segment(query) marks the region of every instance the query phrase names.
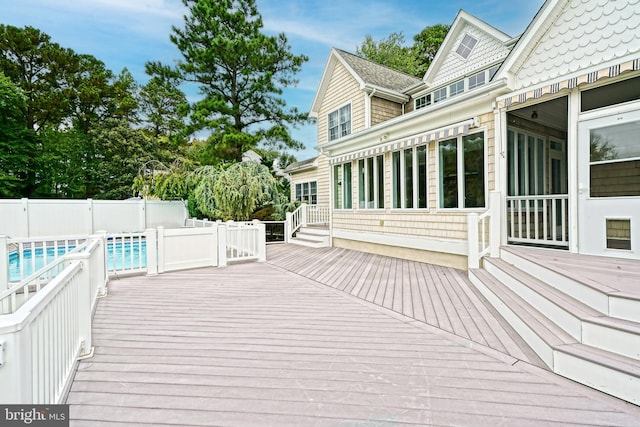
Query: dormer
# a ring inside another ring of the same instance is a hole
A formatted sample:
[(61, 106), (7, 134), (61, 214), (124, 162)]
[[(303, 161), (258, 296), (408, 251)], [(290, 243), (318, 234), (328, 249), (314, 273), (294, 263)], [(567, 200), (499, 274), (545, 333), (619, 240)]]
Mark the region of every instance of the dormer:
[(492, 81), (501, 64), (508, 55), (516, 40), (481, 20), (461, 10), (457, 15), (447, 35), (423, 79), (423, 85), (415, 88), (413, 92), (414, 106), (416, 110), (424, 108), (482, 87)]

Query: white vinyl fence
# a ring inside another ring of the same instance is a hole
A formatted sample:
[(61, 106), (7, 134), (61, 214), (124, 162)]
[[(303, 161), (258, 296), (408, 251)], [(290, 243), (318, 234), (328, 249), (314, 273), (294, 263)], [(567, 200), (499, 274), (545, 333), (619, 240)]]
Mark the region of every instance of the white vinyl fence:
[(141, 232), (149, 228), (163, 227), (172, 228), (182, 227), (188, 215), (184, 201), (160, 201), (140, 199), (122, 200), (110, 200), (30, 199), (0, 199), (0, 235), (6, 235), (15, 238), (25, 238), (45, 236), (89, 235), (103, 231), (110, 233)]

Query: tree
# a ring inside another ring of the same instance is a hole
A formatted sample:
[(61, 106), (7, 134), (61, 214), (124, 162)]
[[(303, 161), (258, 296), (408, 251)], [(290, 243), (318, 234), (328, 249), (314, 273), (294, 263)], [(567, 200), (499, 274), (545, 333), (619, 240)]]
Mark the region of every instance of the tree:
[(410, 75), (416, 75), (416, 71), (419, 65), (415, 57), (412, 53), (411, 48), (404, 45), (405, 44), (404, 35), (401, 33), (393, 33), (386, 38), (383, 38), (376, 42), (371, 35), (367, 35), (361, 46), (356, 48), (356, 54), (369, 60), (386, 66), (398, 71), (406, 73)]
[(146, 123), (147, 127), (155, 137), (165, 136), (171, 138), (184, 132), (185, 127), (184, 122), (185, 117), (188, 110), (188, 105), (185, 93), (179, 89), (177, 79), (164, 76), (154, 76), (141, 89), (139, 95), (139, 102), (142, 115), (142, 121)]
[(147, 74), (163, 76), (169, 73), (179, 76), (180, 81), (197, 85), (203, 98), (192, 105), (190, 111), (191, 131), (207, 130), (213, 132), (207, 142), (214, 147), (211, 151), (222, 160), (240, 161), (243, 152), (263, 144), (267, 146), (281, 146), (292, 149), (299, 149), (304, 146), (290, 135), (289, 127), (305, 122), (306, 116), (294, 108), (288, 108), (282, 98), (283, 88), (297, 84), (294, 77), (308, 57), (301, 55), (297, 56), (291, 53), (286, 37), (283, 33), (272, 37), (261, 33), (263, 23), (254, 0), (182, 0), (190, 12), (184, 17), (184, 28), (174, 27), (170, 40), (179, 48), (182, 58), (173, 69), (156, 62), (147, 63)]
[(416, 74), (423, 77), (444, 40), (451, 26), (443, 24), (437, 24), (435, 25), (426, 27), (418, 34), (414, 36), (414, 44), (412, 50), (419, 64)]
[(444, 39), (449, 29), (449, 25), (438, 24), (424, 28), (419, 34), (414, 36), (414, 46), (406, 46), (403, 33), (393, 33), (386, 38), (382, 38), (377, 42), (368, 34), (361, 46), (356, 48), (356, 54), (374, 62), (417, 77), (423, 77)]
[(24, 196), (27, 189), (34, 187), (33, 174), (29, 172), (34, 166), (35, 156), (39, 151), (36, 133), (26, 127), (22, 113), (26, 104), (24, 95), (0, 70), (0, 197), (11, 197), (15, 198)]

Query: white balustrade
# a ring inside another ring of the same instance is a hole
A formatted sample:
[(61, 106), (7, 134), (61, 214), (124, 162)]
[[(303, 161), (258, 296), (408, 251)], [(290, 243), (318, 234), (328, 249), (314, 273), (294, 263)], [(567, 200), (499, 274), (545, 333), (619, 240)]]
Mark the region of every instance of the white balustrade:
[(521, 196), (507, 196), (507, 240), (512, 243), (526, 243), (569, 247), (568, 226), (568, 195), (557, 194), (555, 195)]

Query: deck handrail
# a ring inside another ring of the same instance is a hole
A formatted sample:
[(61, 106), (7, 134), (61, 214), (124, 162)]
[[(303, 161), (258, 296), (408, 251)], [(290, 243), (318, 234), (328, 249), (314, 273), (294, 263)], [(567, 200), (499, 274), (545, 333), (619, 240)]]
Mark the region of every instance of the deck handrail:
[(79, 356), (89, 356), (92, 352), (91, 322), (96, 299), (101, 294), (106, 278), (104, 267), (104, 239), (95, 236), (82, 252), (66, 255), (55, 261), (55, 265), (61, 264), (63, 268), (48, 284), (26, 301), (14, 312), (0, 316), (0, 384), (0, 401), (10, 404), (37, 404), (62, 403)]
[(489, 195), (489, 209), (480, 214), (474, 212), (467, 215), (468, 253), (468, 269), (479, 269), (482, 258), (488, 255), (497, 256), (500, 243), (500, 217), (501, 195), (499, 191), (491, 191)]
[(287, 212), (286, 217), (286, 241), (292, 238), (296, 231), (308, 225), (328, 225), (330, 222), (330, 207), (326, 205), (309, 205), (304, 203), (292, 212)]
[(569, 199), (568, 194), (554, 194), (550, 195), (506, 196), (507, 210), (507, 241), (514, 243), (527, 243), (566, 247), (569, 247), (568, 224), (568, 205)]

